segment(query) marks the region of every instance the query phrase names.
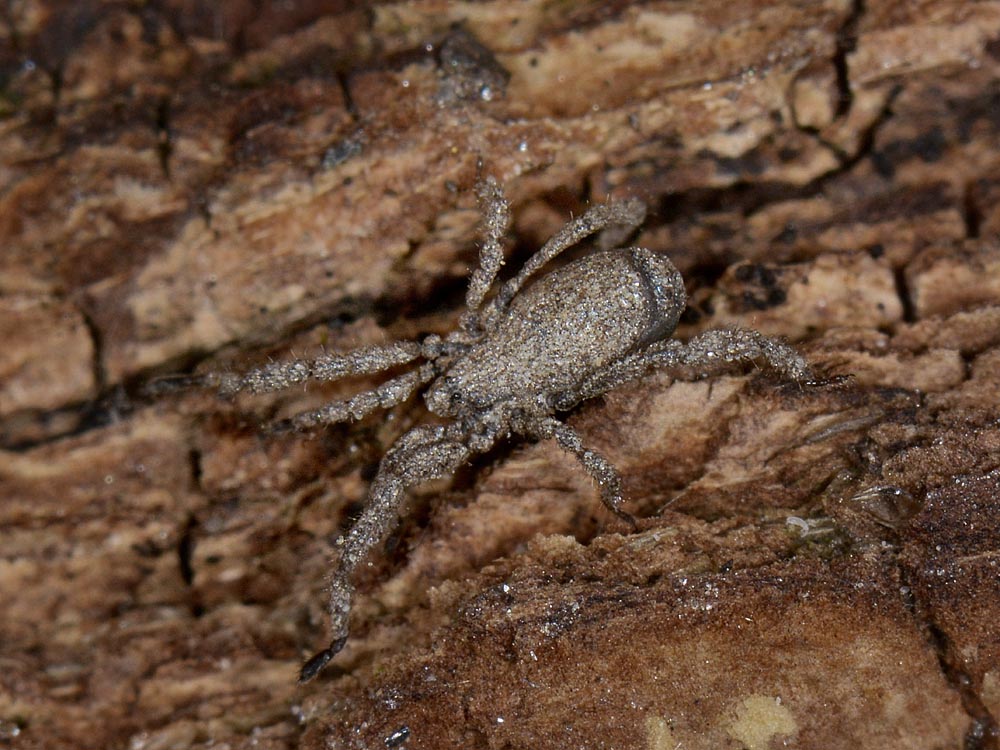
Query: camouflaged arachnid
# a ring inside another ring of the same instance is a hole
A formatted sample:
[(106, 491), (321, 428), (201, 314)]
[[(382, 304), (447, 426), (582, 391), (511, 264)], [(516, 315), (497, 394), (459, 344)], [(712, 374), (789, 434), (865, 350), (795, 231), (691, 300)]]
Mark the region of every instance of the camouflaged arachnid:
[(801, 381), (810, 377), (806, 362), (791, 348), (751, 330), (706, 331), (686, 344), (670, 338), (686, 305), (683, 277), (667, 258), (640, 247), (601, 249), (544, 275), (525, 288), (524, 284), (554, 257), (592, 234), (627, 236), (644, 220), (643, 203), (630, 201), (595, 206), (566, 225), (527, 261), (520, 272), (486, 301), (503, 261), (501, 240), (510, 222), (509, 206), (496, 182), (489, 178), (478, 185), (485, 216), (484, 240), (478, 268), (473, 272), (459, 328), (444, 338), (432, 334), (419, 342), (401, 342), (303, 361), (272, 364), (241, 376), (211, 374), (196, 379), (198, 384), (217, 386), (222, 393), (274, 391), (311, 379), (325, 380), (378, 371), (422, 359), (419, 366), (367, 392), (293, 417), (290, 425), (302, 429), (362, 417), (375, 409), (396, 405), (430, 382), (424, 396), (429, 411), (448, 420), (444, 425), (419, 425), (400, 437), (382, 459), (363, 513), (342, 541), (338, 564), (330, 583), (331, 644), (304, 664), (300, 680), (312, 679), (343, 646), (347, 638), (354, 572), (391, 529), (409, 486), (450, 475), (474, 453), (487, 451), (500, 439), (516, 434), (538, 439), (553, 438), (576, 457), (598, 483), (604, 505), (618, 517), (633, 521), (621, 508), (621, 479), (611, 463), (583, 445), (577, 433), (553, 415), (656, 368), (682, 368), (703, 374), (744, 362), (759, 360), (784, 377)]

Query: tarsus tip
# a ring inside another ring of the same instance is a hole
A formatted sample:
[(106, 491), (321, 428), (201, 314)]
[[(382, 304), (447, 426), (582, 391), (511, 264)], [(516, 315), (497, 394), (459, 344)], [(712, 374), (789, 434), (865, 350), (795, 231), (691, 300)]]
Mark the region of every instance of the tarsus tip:
[(333, 658), (343, 647), (347, 640), (346, 635), (332, 642), (329, 647), (319, 652), (306, 661), (301, 669), (298, 683), (303, 684), (309, 682), (318, 674), (322, 671)]

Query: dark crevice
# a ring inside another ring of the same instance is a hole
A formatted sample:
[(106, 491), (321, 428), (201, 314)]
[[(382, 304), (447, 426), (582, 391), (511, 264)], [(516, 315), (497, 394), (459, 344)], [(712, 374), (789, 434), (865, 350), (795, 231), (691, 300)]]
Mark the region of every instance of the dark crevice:
[(169, 180), (171, 176), (170, 169), (170, 160), (173, 148), (171, 139), (170, 124), (170, 102), (168, 97), (163, 97), (158, 103), (156, 113), (157, 147), (160, 164), (165, 178)]
[(188, 455), (192, 484), (195, 489), (201, 489), (202, 473), (202, 459), (201, 452), (196, 449), (191, 449)]
[[(193, 586), (195, 575), (193, 560), (200, 523), (194, 514), (190, 513), (181, 529), (176, 549), (179, 574), (189, 591), (189, 609), (193, 617), (200, 617), (205, 610), (197, 591)], [(201, 454), (196, 448), (189, 451), (188, 456), (192, 486), (197, 489), (201, 487), (202, 471)]]
[[(25, 452), (80, 435), (126, 419), (133, 410), (133, 404), (122, 387), (115, 387), (91, 401), (76, 403), (42, 412), (32, 410), (4, 415), (0, 425), (0, 449), (12, 452)], [(27, 437), (17, 427), (26, 423), (35, 426), (30, 432), (42, 431), (43, 435)]]
[(946, 633), (936, 623), (926, 623), (928, 632), (943, 674), (948, 682), (959, 694), (963, 708), (972, 720), (964, 738), (963, 750), (997, 750), (1000, 746), (1000, 727), (974, 688), (972, 678), (959, 666), (961, 659), (954, 654), (954, 648)]
[[(837, 145), (821, 139), (813, 128), (798, 127), (800, 131), (809, 135), (834, 154), (838, 161), (837, 166), (804, 184), (780, 182), (757, 182), (749, 180), (738, 180), (724, 187), (696, 188), (662, 196), (652, 212), (661, 225), (685, 220), (691, 216), (737, 211), (747, 219), (766, 207), (791, 200), (798, 200), (821, 196), (829, 182), (848, 172), (873, 152), (876, 135), (882, 126), (893, 115), (892, 106), (903, 88), (900, 84), (889, 91), (882, 109), (858, 138), (858, 150), (851, 155)], [(717, 270), (720, 274), (729, 267), (730, 262), (722, 262)]]
[(840, 162), (837, 168), (820, 176), (816, 179), (821, 185), (831, 178), (836, 177), (849, 171), (861, 161), (873, 154), (875, 138), (882, 125), (893, 116), (892, 106), (903, 88), (900, 84), (891, 89), (881, 110), (871, 123), (861, 134), (859, 138), (857, 151), (853, 154), (844, 151), (840, 146), (829, 142), (821, 138), (817, 140), (831, 151)]
[(359, 122), (361, 118), (356, 103), (352, 94), (348, 76), (344, 71), (338, 71), (334, 74), (340, 87), (344, 100), (344, 106), (355, 122)]
[(182, 579), (186, 585), (190, 586), (194, 578), (194, 573), (192, 565), (192, 556), (195, 545), (194, 535), (198, 525), (197, 521), (192, 514), (188, 519), (183, 529), (177, 545), (178, 566)]
[(115, 423), (125, 418), (131, 413), (133, 405), (121, 385), (108, 386), (104, 363), (103, 335), (100, 328), (84, 309), (76, 308), (92, 343), (91, 372), (97, 396), (91, 400), (67, 405), (37, 414), (31, 419), (47, 433), (46, 426), (63, 425), (61, 429), (55, 429), (49, 434), (31, 439), (3, 436), (0, 429), (0, 446), (5, 450), (26, 451)]
[(836, 46), (833, 61), (838, 92), (838, 98), (834, 117), (839, 118), (845, 116), (850, 110), (853, 104), (853, 94), (850, 83), (849, 75), (848, 56), (855, 51), (857, 44), (857, 31), (859, 22), (865, 11), (863, 0), (853, 0), (851, 12), (837, 32), (836, 37)]
[(440, 314), (446, 314), (454, 310), (459, 310), (463, 308), (468, 285), (468, 277), (443, 275), (435, 277), (423, 294), (413, 294), (406, 290), (404, 294), (397, 296), (390, 294), (380, 299), (375, 303), (373, 312), (376, 322), (385, 329), (397, 321), (418, 318), (424, 318)]
[(965, 225), (965, 233), (966, 237), (972, 239), (980, 237), (980, 230), (983, 217), (982, 210), (979, 204), (976, 188), (974, 184), (966, 187), (963, 196), (963, 217)]
[(902, 318), (904, 322), (909, 323), (916, 322), (917, 317), (904, 268), (894, 269), (894, 280), (896, 292), (902, 306), (902, 310), (903, 314)]
[(57, 113), (61, 102), (61, 94), (63, 86), (63, 78), (62, 61), (60, 64), (52, 69), (47, 71), (49, 75), (51, 84), (53, 104), (53, 111)]
[(109, 385), (104, 360), (103, 332), (85, 310), (78, 308), (81, 319), (90, 337), (92, 345), (91, 371), (97, 393), (97, 397), (90, 401), (54, 410), (47, 414), (52, 416), (77, 414), (77, 418), (72, 429), (59, 431), (39, 440), (13, 447), (25, 450), (44, 444), (71, 437), (116, 423), (128, 417), (133, 410), (133, 404), (120, 384)]
[(1000, 730), (996, 721), (976, 691), (970, 675), (961, 668), (961, 658), (957, 656), (950, 639), (940, 626), (929, 620), (919, 602), (904, 565), (897, 565), (903, 606), (914, 618), (926, 634), (937, 659), (943, 676), (950, 686), (959, 694), (963, 709), (971, 721), (964, 737), (963, 750), (1000, 750)]
[[(851, 11), (835, 34), (835, 51), (832, 59), (838, 96), (834, 112), (834, 119), (841, 119), (849, 114), (854, 102), (848, 58), (856, 50), (858, 38), (858, 26), (866, 11), (864, 0), (852, 0)], [(881, 111), (871, 124), (860, 136), (856, 153), (852, 155), (844, 151), (839, 145), (822, 138), (814, 128), (799, 127), (799, 130), (816, 138), (819, 143), (830, 150), (841, 164), (837, 168), (817, 178), (818, 183), (847, 171), (872, 152), (875, 135), (881, 126), (891, 115), (891, 106), (902, 89), (900, 83), (891, 90)]]
[(245, 22), (232, 34), (229, 43), (229, 48), (232, 58), (239, 58), (244, 56), (249, 50), (249, 46), (247, 42), (247, 25)]

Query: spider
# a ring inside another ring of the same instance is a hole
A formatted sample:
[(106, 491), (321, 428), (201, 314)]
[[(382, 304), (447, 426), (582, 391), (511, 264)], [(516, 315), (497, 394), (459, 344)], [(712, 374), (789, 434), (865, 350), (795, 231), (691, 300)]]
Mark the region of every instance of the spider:
[[(300, 361), (274, 363), (241, 375), (215, 373), (197, 377), (198, 384), (217, 387), (221, 395), (271, 392), (310, 380), (328, 380), (377, 372), (420, 361), (416, 367), (362, 394), (292, 417), (290, 426), (301, 430), (363, 417), (379, 408), (389, 408), (406, 400), (418, 389), (429, 384), (423, 394), (428, 410), (446, 422), (416, 426), (398, 439), (382, 458), (362, 514), (340, 543), (340, 558), (329, 582), (330, 644), (303, 664), (300, 683), (315, 678), (347, 641), (354, 572), (394, 526), (409, 486), (451, 475), (474, 454), (483, 452), (513, 434), (535, 439), (552, 439), (575, 456), (599, 486), (602, 501), (609, 511), (633, 525), (635, 520), (622, 509), (621, 476), (604, 457), (584, 445), (579, 434), (554, 415), (657, 368), (693, 370), (702, 376), (741, 363), (760, 361), (785, 378), (801, 382), (811, 378), (806, 361), (789, 346), (750, 330), (718, 330), (701, 333), (686, 344), (670, 338), (687, 303), (683, 277), (667, 258), (640, 247), (615, 248), (615, 244), (635, 231), (645, 218), (645, 205), (637, 200), (596, 205), (565, 225), (487, 300), (503, 262), (502, 239), (510, 224), (510, 207), (496, 179), (486, 178), (476, 185), (485, 225), (479, 263), (470, 278), (465, 308), (456, 330), (444, 337), (432, 334), (419, 341), (403, 341)], [(598, 250), (525, 284), (559, 254), (593, 234), (600, 234)]]

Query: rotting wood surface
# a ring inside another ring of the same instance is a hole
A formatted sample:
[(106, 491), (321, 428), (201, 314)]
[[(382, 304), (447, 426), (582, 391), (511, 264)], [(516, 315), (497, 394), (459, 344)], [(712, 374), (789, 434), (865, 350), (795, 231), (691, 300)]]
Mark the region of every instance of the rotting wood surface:
[[(251, 5), (246, 3), (59, 4), (27, 0), (0, 12), (0, 550), (0, 745), (22, 748), (325, 747), (859, 748), (996, 748), (1000, 698), (1000, 65), (1000, 4), (957, 2), (456, 3)], [(685, 274), (693, 300), (678, 335), (735, 324), (786, 337), (827, 374), (853, 376), (836, 387), (798, 388), (752, 373), (687, 384), (656, 375), (579, 407), (570, 422), (623, 471), (631, 510), (645, 517), (634, 534), (607, 516), (585, 474), (553, 445), (515, 443), (478, 461), (449, 483), (421, 488), (398, 534), (361, 580), (352, 640), (323, 679), (300, 689), (294, 679), (301, 659), (325, 641), (322, 587), (335, 540), (362, 502), (375, 462), (396, 435), (426, 416), (418, 403), (306, 438), (262, 434), (262, 423), (372, 385), (369, 379), (228, 403), (202, 392), (149, 401), (139, 391), (152, 376), (191, 367), (244, 369), (265, 360), (449, 330), (459, 313), (465, 274), (475, 257), (474, 183), (481, 166), (504, 182), (516, 209), (511, 268), (587, 202), (636, 195), (651, 205), (641, 244), (669, 254)]]

